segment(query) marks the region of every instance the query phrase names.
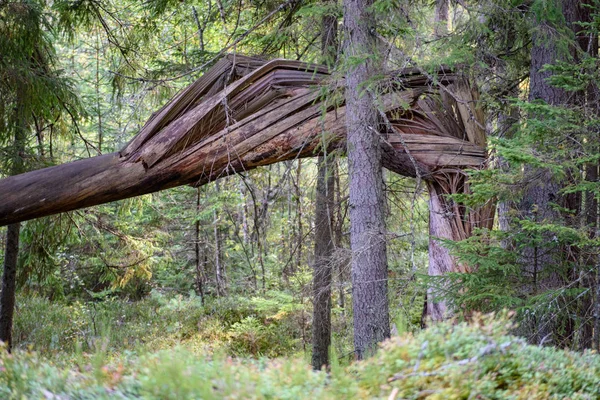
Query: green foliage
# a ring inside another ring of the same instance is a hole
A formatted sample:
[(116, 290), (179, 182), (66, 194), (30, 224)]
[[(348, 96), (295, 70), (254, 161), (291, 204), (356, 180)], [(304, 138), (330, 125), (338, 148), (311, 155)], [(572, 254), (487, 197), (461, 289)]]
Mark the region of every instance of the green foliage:
[(34, 353), (19, 351), (12, 355), (0, 351), (0, 395), (5, 399), (63, 397), (67, 398), (174, 399), (250, 398), (263, 399), (273, 398), (358, 399), (387, 398), (393, 393), (399, 398), (445, 399), (450, 398), (544, 399), (555, 398), (586, 399), (599, 397), (600, 357), (594, 353), (576, 353), (564, 350), (527, 345), (523, 339), (507, 334), (513, 326), (504, 314), (498, 318), (475, 316), (470, 324), (441, 324), (415, 335), (405, 334), (385, 342), (374, 357), (343, 369), (334, 361), (330, 377), (324, 372), (314, 372), (302, 359), (253, 360), (235, 360), (222, 355), (209, 356), (195, 353), (186, 345), (137, 355), (126, 354), (110, 359), (100, 350), (90, 354), (80, 353), (72, 363), (50, 363)]
[(96, 294), (88, 301), (77, 300), (66, 304), (32, 295), (17, 298), (19, 306), (14, 328), (14, 346), (20, 349), (34, 349), (45, 356), (55, 358), (67, 357), (79, 348), (85, 351), (96, 351), (100, 348), (111, 353), (117, 353), (127, 350), (142, 350), (164, 348), (180, 343), (185, 343), (202, 351), (223, 349), (236, 356), (278, 356), (295, 353), (302, 347), (299, 339), (308, 328), (308, 315), (304, 307), (285, 294), (275, 292), (264, 298), (255, 298), (250, 301), (243, 297), (208, 300), (204, 306), (198, 296), (167, 296), (154, 292), (144, 300), (132, 302), (120, 299), (109, 292)]
[(461, 263), (472, 268), (474, 272), (466, 273), (450, 273), (440, 277), (429, 277), (428, 281), (433, 287), (437, 287), (439, 293), (445, 293), (445, 297), (455, 309), (469, 312), (473, 310), (484, 312), (499, 310), (504, 308), (515, 309), (523, 305), (523, 301), (519, 294), (519, 289), (523, 283), (516, 253), (501, 246), (502, 235), (506, 238), (505, 234), (481, 230), (469, 238), (460, 242), (443, 241), (444, 246), (448, 247)]
[[(65, 75), (58, 62), (53, 40), (55, 32), (52, 27), (51, 17), (46, 13), (45, 2), (41, 1), (0, 2), (0, 53), (4, 55), (0, 60), (0, 147), (0, 152), (7, 152), (0, 160), (0, 174), (23, 172), (28, 168), (46, 166), (54, 160), (44, 157), (48, 145), (43, 139), (46, 133), (57, 136), (64, 135), (71, 122), (86, 115), (75, 92), (74, 82)], [(36, 151), (30, 146), (34, 129), (38, 139)]]
[[(343, 369), (352, 357), (349, 274), (343, 257), (348, 238), (345, 164), (341, 160), (336, 191), (336, 241), (341, 266), (334, 269), (333, 354), (331, 377), (309, 371), (304, 360), (266, 360), (254, 358), (287, 356), (305, 350), (310, 338), (310, 293), (315, 163), (302, 160), (246, 172), (242, 178), (228, 178), (200, 190), (184, 188), (25, 224), (21, 238), (20, 285), (15, 333), (16, 357), (1, 354), (0, 397), (129, 398), (385, 398), (395, 391), (396, 398), (528, 398), (597, 397), (598, 357), (526, 346), (522, 340), (506, 335), (508, 322), (475, 319), (475, 326), (438, 326), (427, 332), (392, 340), (374, 359)], [(120, 149), (160, 105), (209, 66), (225, 47), (241, 53), (319, 61), (319, 34), (321, 16), (341, 14), (340, 4), (259, 2), (158, 0), (134, 2), (56, 0), (3, 2), (0, 10), (0, 175), (14, 170), (18, 101), (28, 100), (26, 151), (27, 167), (38, 167)], [(549, 83), (578, 98), (570, 107), (525, 101), (531, 40), (546, 24), (565, 25), (559, 1), (486, 0), (474, 4), (452, 3), (450, 34), (433, 37), (431, 2), (402, 3), (394, 0), (376, 0), (371, 10), (377, 15), (377, 38), (385, 52), (368, 51), (347, 59), (340, 71), (377, 57), (393, 68), (417, 64), (429, 72), (446, 63), (479, 83), (492, 137), (488, 144), (500, 167), (468, 172), (472, 195), (452, 198), (470, 210), (491, 201), (518, 201), (527, 168), (547, 169), (562, 186), (561, 194), (587, 206), (600, 192), (598, 182), (588, 180), (587, 166), (600, 160), (597, 137), (600, 125), (594, 97), (580, 98), (574, 92), (598, 86), (598, 58), (571, 51), (574, 40), (571, 29), (556, 29), (544, 40), (570, 54), (567, 61), (545, 66)], [(414, 182), (387, 175), (390, 296), (396, 326), (401, 333), (418, 331), (426, 288), (434, 288), (467, 319), (474, 311), (515, 310), (522, 326), (551, 314), (562, 345), (579, 348), (571, 332), (589, 324), (598, 243), (584, 214), (559, 199), (551, 199), (559, 220), (537, 219), (535, 203), (529, 216), (510, 214), (510, 231), (479, 231), (463, 242), (444, 242), (459, 261), (473, 268), (473, 273), (421, 279), (427, 269), (427, 204), (420, 187), (415, 191)], [(520, 253), (529, 248), (568, 253), (570, 258), (525, 274)], [(587, 36), (597, 34), (598, 14), (581, 26)], [(567, 285), (547, 290), (538, 281), (555, 276)], [(218, 259), (224, 276), (218, 291), (215, 274)], [(340, 105), (342, 90), (336, 90), (329, 103)], [(59, 365), (54, 365), (28, 351), (32, 348)], [(380, 85), (379, 75), (362, 88)], [(507, 130), (501, 117), (512, 119)], [(345, 308), (337, 304), (345, 296)]]
[[(504, 232), (496, 229), (479, 233), (460, 243), (445, 242), (456, 258), (473, 268), (473, 274), (454, 274), (436, 281), (436, 285), (457, 308), (468, 313), (472, 310), (499, 310), (507, 306), (517, 311), (522, 333), (539, 342), (543, 338), (529, 332), (544, 318), (550, 318), (556, 329), (549, 341), (580, 349), (579, 337), (587, 327), (592, 299), (590, 285), (596, 273), (594, 263), (598, 255), (595, 222), (590, 221), (599, 186), (593, 172), (598, 161), (598, 118), (597, 105), (585, 96), (597, 92), (597, 57), (575, 44), (572, 29), (564, 24), (562, 5), (554, 1), (535, 1), (532, 5), (529, 16), (553, 28), (551, 37), (541, 38), (569, 55), (555, 55), (563, 60), (543, 67), (548, 76), (547, 83), (563, 91), (565, 97), (551, 105), (541, 101), (524, 101), (526, 93), (520, 90), (504, 90), (504, 100), (491, 92), (484, 99), (492, 122), (495, 110), (499, 113), (497, 124), (498, 137), (491, 137), (488, 144), (496, 162), (493, 169), (469, 172), (469, 183), (472, 195), (454, 196), (454, 200), (472, 208), (493, 201), (502, 202), (504, 209), (513, 208), (502, 216)], [(561, 190), (546, 199), (521, 199), (528, 188), (543, 186), (555, 184)], [(518, 60), (508, 59), (494, 62), (503, 73), (519, 65)], [(552, 261), (541, 266), (536, 262), (538, 255), (553, 254)], [(590, 35), (596, 32), (593, 22), (581, 25)], [(534, 35), (541, 26), (531, 25), (530, 30)], [(541, 182), (538, 173), (548, 172), (543, 180), (551, 180)], [(548, 202), (548, 208), (544, 210), (540, 202)], [(502, 81), (510, 77), (502, 76), (494, 80)], [(591, 15), (597, 23), (597, 14)]]
[(250, 316), (239, 322), (234, 323), (229, 330), (227, 334), (230, 341), (229, 350), (235, 355), (251, 355), (255, 356), (262, 355), (271, 356), (278, 353), (277, 345), (272, 340), (277, 338), (269, 327), (262, 324), (257, 318)]
[(446, 324), (437, 325), (414, 337), (408, 336), (394, 338), (383, 345), (381, 351), (372, 359), (354, 368), (359, 377), (359, 386), (372, 396), (384, 396), (393, 391), (401, 398), (428, 398), (432, 399), (455, 398), (539, 399), (552, 398), (586, 399), (600, 396), (598, 384), (599, 358), (594, 352), (584, 354), (527, 345), (523, 339), (507, 335), (512, 326), (503, 316), (496, 320), (489, 317), (476, 316), (470, 325), (464, 324), (453, 326)]

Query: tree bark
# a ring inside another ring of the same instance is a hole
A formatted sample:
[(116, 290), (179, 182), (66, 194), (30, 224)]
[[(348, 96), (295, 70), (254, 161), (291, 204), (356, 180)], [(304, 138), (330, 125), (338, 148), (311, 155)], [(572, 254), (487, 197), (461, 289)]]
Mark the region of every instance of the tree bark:
[[(258, 63), (253, 60), (247, 64), (236, 58), (235, 70), (241, 69), (246, 75), (231, 74), (233, 62), (230, 57), (217, 64), (201, 78), (183, 91), (151, 118), (140, 132), (121, 152), (108, 154), (10, 177), (0, 180), (0, 193), (4, 194), (0, 207), (0, 226), (16, 222), (119, 200), (187, 184), (199, 186), (225, 176), (282, 161), (317, 155), (344, 145), (346, 129), (343, 123), (346, 113), (346, 106), (329, 107), (324, 115), (319, 93), (309, 86), (316, 84), (327, 75), (322, 67), (286, 60)], [(476, 167), (485, 163), (485, 149), (465, 139), (461, 126), (469, 126), (470, 115), (457, 115), (455, 111), (461, 104), (447, 104), (420, 99), (425, 92), (431, 92), (431, 78), (409, 69), (390, 76), (390, 87), (402, 81), (402, 90), (382, 96), (383, 112), (393, 112), (397, 119), (385, 140), (380, 140), (382, 162), (385, 167), (396, 173), (415, 177), (418, 169), (425, 179), (432, 179), (434, 169)], [(437, 75), (436, 85), (451, 85), (458, 80), (456, 76), (443, 69)], [(332, 135), (326, 150), (322, 146), (321, 134), (324, 130)], [(236, 80), (225, 87), (222, 76), (236, 75)], [(227, 126), (229, 117), (238, 122)], [(405, 111), (406, 104), (411, 104), (411, 110)], [(407, 145), (413, 156), (407, 155)]]
[[(583, 315), (587, 310), (591, 310), (592, 318), (583, 322), (579, 349), (591, 348), (600, 351), (600, 279), (600, 261), (598, 255), (591, 254), (586, 257), (583, 274), (589, 274), (584, 281), (583, 287), (589, 287), (592, 294), (582, 301), (580, 308)], [(589, 191), (584, 194), (585, 204), (584, 215), (590, 238), (597, 238), (599, 233), (599, 218), (598, 202), (593, 191)], [(591, 57), (598, 57), (598, 33), (583, 35), (576, 32), (576, 36), (579, 40), (580, 47)], [(591, 114), (596, 117), (600, 114), (600, 88), (593, 84), (586, 91), (586, 102), (592, 106)], [(585, 168), (586, 181), (598, 183), (599, 179), (599, 166), (597, 161), (588, 163)], [(591, 145), (590, 153), (598, 153), (600, 149), (598, 132), (589, 132)], [(592, 19), (588, 8), (587, 14), (582, 13), (580, 19), (590, 23)], [(593, 4), (589, 1), (584, 1), (589, 7)]]
[(387, 261), (382, 180), (382, 155), (381, 146), (382, 138), (379, 128), (379, 115), (376, 107), (377, 101), (372, 89), (363, 86), (380, 71), (373, 59), (373, 53), (376, 49), (375, 22), (369, 9), (373, 4), (371, 0), (344, 0), (344, 26), (347, 37), (345, 57), (354, 59), (354, 65), (346, 74), (346, 102), (347, 152), (349, 167), (350, 232), (352, 256), (352, 284), (354, 323), (354, 342), (356, 357), (361, 360), (375, 351), (377, 343), (390, 336), (390, 331), (387, 292)]
[(302, 192), (300, 183), (302, 167), (302, 160), (297, 160), (296, 176), (294, 186), (296, 206), (296, 225), (298, 230), (296, 240), (296, 248), (297, 250), (295, 267), (291, 271), (292, 274), (299, 270), (302, 264), (303, 252), (304, 233), (303, 224), (303, 215)]
[[(5, 254), (4, 257), (4, 268), (2, 278), (2, 288), (0, 294), (0, 340), (5, 343), (9, 352), (12, 350), (12, 334), (13, 322), (16, 294), (16, 280), (19, 250), (19, 238), (21, 224), (18, 222), (7, 226)], [(14, 134), (14, 160), (11, 169), (11, 174), (18, 174), (24, 172), (25, 166), (23, 157), (26, 147), (27, 133), (29, 129), (28, 120), (29, 112), (26, 98), (27, 92), (27, 87), (22, 84), (17, 84), (16, 117), (17, 124)]]
[[(347, 8), (353, 10), (346, 26), (353, 45), (350, 57), (368, 59), (349, 72), (348, 79), (330, 83), (334, 89), (346, 87), (349, 104), (327, 106), (325, 114), (319, 91), (312, 87), (329, 75), (324, 67), (286, 60), (261, 61), (236, 55), (226, 57), (151, 117), (139, 134), (119, 153), (108, 154), (19, 175), (0, 180), (0, 193), (4, 194), (0, 207), (0, 226), (25, 220), (110, 202), (187, 184), (199, 186), (228, 175), (279, 162), (327, 153), (345, 145), (346, 124), (352, 132), (346, 140), (353, 183), (349, 204), (351, 218), (359, 222), (351, 224), (351, 244), (354, 254), (352, 278), (358, 312), (355, 317), (364, 324), (357, 332), (357, 356), (361, 357), (389, 333), (386, 300), (386, 261), (381, 180), (381, 165), (394, 172), (411, 177), (419, 176), (427, 182), (442, 182), (448, 171), (485, 166), (485, 135), (478, 127), (482, 121), (482, 113), (477, 107), (477, 98), (460, 77), (443, 68), (433, 75), (416, 69), (408, 69), (389, 74), (385, 86), (387, 91), (377, 99), (387, 117), (385, 136), (378, 132), (378, 114), (373, 93), (361, 85), (374, 71), (368, 47), (356, 50), (355, 40), (365, 36), (375, 41), (362, 3), (349, 1)], [(478, 219), (468, 218), (453, 225), (453, 237), (458, 237), (471, 226), (478, 226)], [(466, 186), (449, 187), (451, 194), (466, 190)], [(331, 136), (323, 147), (322, 132)], [(430, 263), (430, 274), (435, 275), (436, 263)], [(369, 265), (378, 265), (376, 272), (365, 268)], [(448, 95), (452, 90), (459, 95)]]
[[(334, 248), (338, 249), (342, 251), (343, 235), (343, 225), (347, 207), (343, 207), (342, 191), (339, 170), (339, 165), (336, 161), (333, 166), (334, 168), (334, 181), (335, 192), (334, 196), (335, 214), (333, 232), (334, 230)], [(335, 262), (335, 268), (337, 268), (338, 282), (338, 305), (341, 309), (345, 324), (346, 307), (345, 290), (346, 282), (349, 280), (346, 278), (347, 272), (347, 264), (346, 255), (338, 253)]]
[(9, 224), (7, 228), (4, 267), (2, 278), (2, 289), (0, 293), (0, 341), (4, 342), (10, 353), (12, 346), (12, 333), (13, 319), (15, 304), (16, 276), (19, 246), (20, 223)]
[[(441, 277), (450, 272), (457, 273), (466, 273), (471, 272), (469, 266), (459, 264), (447, 248), (443, 246), (439, 239), (458, 241), (468, 238), (475, 228), (492, 228), (495, 214), (495, 203), (491, 200), (480, 208), (471, 210), (447, 196), (453, 194), (469, 192), (466, 176), (462, 171), (456, 169), (444, 171), (434, 175), (433, 179), (426, 179), (429, 192), (429, 256), (428, 275), (434, 277)], [(462, 115), (465, 122), (464, 134), (471, 145), (485, 147), (486, 143), (486, 137), (484, 127), (484, 118), (481, 110), (477, 106), (479, 99), (477, 92), (462, 82), (452, 87), (453, 91), (452, 97), (448, 93), (442, 94), (443, 102), (455, 102), (458, 114)], [(450, 309), (444, 299), (445, 289), (442, 282), (437, 281), (432, 287), (428, 288), (422, 321), (425, 325), (429, 321), (441, 321), (453, 316), (457, 310)]]
[[(558, 61), (577, 60), (577, 51), (580, 51), (578, 33), (581, 28), (578, 23), (581, 19), (580, 1), (569, 0), (560, 2), (550, 3), (549, 7), (555, 7), (564, 15), (564, 20), (558, 19), (553, 15), (549, 17), (543, 16), (537, 23), (537, 27), (532, 36), (529, 101), (542, 100), (546, 103), (554, 106), (576, 104), (579, 94), (569, 93), (560, 88), (552, 86), (547, 82), (553, 72), (543, 69), (546, 64), (554, 64)], [(524, 169), (524, 178), (525, 186), (522, 198), (516, 207), (521, 218), (540, 223), (560, 223), (563, 219), (561, 213), (555, 209), (555, 203), (565, 206), (569, 199), (559, 193), (563, 186), (554, 176), (550, 170), (526, 165)], [(558, 246), (547, 246), (553, 242), (553, 232), (543, 233), (543, 241), (537, 240), (531, 245), (524, 247), (520, 255), (524, 273), (532, 278), (526, 290), (532, 296), (545, 291), (555, 289), (566, 283), (557, 270), (552, 267), (569, 261), (564, 250)], [(557, 337), (556, 324), (548, 312), (542, 313), (537, 312), (532, 318), (529, 325), (524, 328), (529, 330), (528, 335), (534, 343), (553, 343)], [(575, 43), (566, 50), (553, 38), (557, 32), (562, 32), (569, 27), (575, 31), (573, 36)], [(573, 332), (567, 332), (567, 337)]]
[(329, 365), (329, 348), (331, 341), (331, 291), (334, 244), (332, 220), (332, 216), (334, 205), (334, 177), (331, 168), (332, 160), (325, 156), (319, 156), (319, 163), (315, 201), (315, 246), (313, 266), (313, 315), (312, 338), (312, 365), (314, 369), (320, 369), (324, 366)]
[(200, 226), (200, 221), (199, 217), (201, 201), (201, 195), (200, 188), (196, 188), (196, 210), (195, 233), (195, 239), (194, 243), (195, 253), (196, 281), (196, 289), (197, 293), (201, 298), (201, 302), (203, 306), (205, 300), (204, 289), (205, 262), (202, 258), (206, 258), (205, 254), (206, 250), (205, 245), (203, 255), (201, 251)]
[[(224, 296), (226, 292), (226, 283), (224, 277), (224, 266), (222, 262), (222, 256), (221, 233), (219, 227), (219, 223), (220, 219), (216, 207), (213, 211), (213, 226), (214, 248), (214, 256), (215, 278), (216, 287), (218, 296)], [(217, 181), (217, 185), (215, 187), (217, 196), (220, 191), (220, 189)]]
[[(335, 161), (331, 153), (318, 157), (318, 168), (315, 201), (315, 241), (313, 273), (313, 315), (312, 338), (312, 365), (315, 370), (329, 365), (329, 347), (331, 343), (331, 313), (332, 271), (334, 264), (333, 256), (335, 249), (333, 226), (333, 220), (335, 185)], [(323, 64), (332, 67), (336, 61), (337, 49), (337, 19), (335, 15), (328, 13), (322, 17), (321, 30), (321, 49)], [(326, 132), (323, 132), (323, 146), (326, 147)], [(325, 4), (332, 6), (331, 1)]]
[[(442, 276), (449, 272), (458, 272), (455, 267), (456, 262), (447, 248), (442, 245), (437, 238), (455, 240), (451, 223), (450, 216), (451, 210), (445, 205), (444, 192), (438, 183), (431, 183), (428, 185), (429, 193), (429, 243), (428, 247), (429, 259), (429, 275), (436, 277)], [(439, 297), (444, 295), (443, 290), (437, 290), (434, 286), (427, 289), (426, 316), (433, 321), (442, 321), (453, 314), (448, 308), (446, 302)]]
[(449, 0), (436, 0), (435, 4), (434, 29), (434, 35), (436, 38), (440, 38), (448, 33), (448, 22), (449, 4)]

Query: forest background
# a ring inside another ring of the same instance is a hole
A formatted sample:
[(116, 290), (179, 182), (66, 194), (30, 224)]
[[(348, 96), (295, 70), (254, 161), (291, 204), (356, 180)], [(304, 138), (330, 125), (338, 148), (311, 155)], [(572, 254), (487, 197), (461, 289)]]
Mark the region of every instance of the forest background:
[[(448, 382), (465, 372), (444, 366), (443, 354), (460, 352), (454, 359), (472, 359), (493, 342), (502, 361), (520, 353), (523, 365), (511, 365), (512, 379), (530, 383), (536, 391), (541, 378), (526, 377), (524, 370), (544, 356), (549, 366), (567, 356), (580, 383), (560, 389), (568, 393), (591, 386), (599, 360), (567, 353), (549, 353), (506, 334), (518, 334), (529, 343), (582, 352), (600, 346), (600, 264), (598, 258), (598, 51), (599, 5), (594, 1), (379, 1), (365, 5), (377, 22), (375, 58), (379, 58), (386, 71), (412, 67), (431, 72), (443, 64), (464, 73), (480, 90), (490, 158), (487, 168), (469, 172), (469, 194), (450, 199), (467, 209), (497, 202), (497, 221), (492, 230), (481, 230), (462, 242), (443, 241), (460, 262), (474, 267), (472, 272), (428, 277), (428, 184), (384, 171), (388, 299), (394, 333), (415, 333), (418, 337), (379, 354), (362, 368), (358, 385), (339, 370), (354, 359), (351, 286), (348, 165), (344, 154), (331, 154), (328, 161), (333, 199), (332, 225), (334, 254), (327, 266), (334, 276), (331, 284), (332, 366), (335, 384), (327, 386), (325, 376), (308, 371), (313, 315), (313, 269), (315, 264), (318, 159), (288, 161), (226, 178), (199, 188), (185, 187), (26, 222), (20, 225), (16, 274), (17, 298), (12, 343), (20, 358), (1, 358), (14, 369), (2, 377), (7, 393), (32, 395), (48, 388), (115, 395), (165, 398), (189, 389), (191, 399), (203, 390), (243, 394), (231, 381), (243, 376), (261, 376), (251, 386), (295, 397), (310, 390), (345, 398), (344, 390), (385, 396), (396, 387), (376, 365), (386, 364), (392, 377), (404, 368), (417, 371), (420, 358), (433, 357), (431, 367), (442, 377), (439, 389), (422, 374), (401, 387), (408, 391), (456, 389)], [(343, 59), (342, 5), (334, 2), (209, 1), (0, 1), (0, 177), (119, 150), (139, 131), (151, 114), (228, 52), (327, 63), (340, 75), (349, 69), (353, 60)], [(479, 321), (470, 327), (443, 325), (421, 333), (424, 309), (434, 290), (458, 318)], [(329, 59), (323, 56), (323, 20), (334, 19), (340, 37)], [(474, 313), (513, 309), (515, 325), (507, 328), (506, 320), (480, 319)], [(0, 246), (8, 249), (11, 244), (11, 228), (0, 228)], [(36, 386), (36, 375), (18, 375), (21, 367), (54, 383)], [(190, 371), (208, 376), (209, 384), (189, 381)], [(61, 370), (75, 364), (80, 375), (66, 378)], [(207, 366), (188, 356), (188, 351), (212, 361)], [(274, 366), (263, 358), (292, 357)], [(303, 382), (289, 386), (278, 373)], [(393, 367), (393, 355), (407, 360), (405, 365)], [(170, 365), (176, 376), (164, 377), (163, 365)], [(127, 377), (145, 376), (134, 384)]]

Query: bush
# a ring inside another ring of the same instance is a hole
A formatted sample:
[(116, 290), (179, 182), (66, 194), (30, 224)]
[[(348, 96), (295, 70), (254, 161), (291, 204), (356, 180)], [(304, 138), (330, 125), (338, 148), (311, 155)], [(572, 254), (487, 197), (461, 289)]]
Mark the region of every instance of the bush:
[(116, 352), (127, 350), (140, 351), (161, 349), (188, 342), (201, 353), (226, 348), (235, 356), (279, 356), (293, 353), (298, 350), (300, 333), (297, 306), (288, 299), (284, 301), (272, 295), (264, 299), (224, 298), (212, 299), (204, 306), (196, 295), (184, 296), (180, 295), (166, 296), (153, 291), (151, 296), (143, 300), (132, 302), (114, 297), (67, 303), (53, 302), (38, 296), (19, 297), (14, 329), (14, 346), (20, 350), (33, 349), (45, 356), (58, 357), (75, 352), (79, 348), (85, 352), (95, 351), (100, 343), (107, 351)]
[(397, 398), (464, 399), (472, 398), (493, 399), (542, 399), (553, 398), (588, 399), (600, 397), (600, 357), (595, 353), (579, 353), (547, 347), (529, 346), (523, 338), (507, 335), (512, 326), (505, 315), (496, 320), (491, 316), (476, 316), (471, 324), (462, 324), (455, 326), (446, 323), (437, 325), (420, 333), (415, 337), (408, 335), (391, 339), (383, 344), (382, 348), (373, 359), (352, 368), (359, 377), (359, 387), (372, 395), (383, 397), (395, 391)]
[[(594, 352), (581, 353), (528, 345), (523, 339), (507, 334), (512, 325), (505, 316), (496, 319), (476, 316), (471, 324), (452, 325), (448, 323), (437, 325), (414, 336), (409, 334), (386, 341), (374, 357), (342, 369), (334, 360), (330, 374), (312, 371), (306, 361), (301, 359), (251, 360), (236, 360), (223, 356), (197, 356), (186, 345), (139, 356), (124, 354), (108, 362), (101, 350), (92, 355), (80, 354), (74, 364), (55, 365), (30, 352), (18, 351), (12, 356), (0, 350), (0, 398), (13, 399), (27, 398), (168, 399), (274, 398), (283, 399), (311, 398), (316, 399), (368, 399), (375, 398), (438, 399), (594, 399), (600, 397), (600, 356)], [(254, 320), (243, 321), (243, 331), (258, 329), (260, 338), (263, 333)]]

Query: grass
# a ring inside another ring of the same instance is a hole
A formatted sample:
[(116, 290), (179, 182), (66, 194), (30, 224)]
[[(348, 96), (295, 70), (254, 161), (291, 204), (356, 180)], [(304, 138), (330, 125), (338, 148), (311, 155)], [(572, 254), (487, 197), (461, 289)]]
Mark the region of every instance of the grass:
[(312, 371), (298, 341), (298, 306), (292, 306), (279, 298), (279, 302), (240, 299), (220, 300), (203, 306), (196, 297), (167, 297), (156, 294), (136, 303), (113, 299), (92, 303), (59, 304), (35, 297), (21, 298), (15, 329), (16, 349), (12, 355), (0, 350), (0, 399), (222, 399), (227, 398), (272, 399), (365, 399), (382, 398), (407, 399), (600, 399), (600, 356), (593, 352), (581, 353), (527, 345), (523, 339), (508, 334), (513, 326), (507, 315), (477, 317), (469, 324), (440, 324), (415, 334), (405, 333), (382, 344), (377, 354), (365, 361), (342, 365), (334, 355), (330, 373)]
[(297, 316), (307, 311), (297, 306), (292, 307), (284, 301), (267, 303), (264, 299), (227, 298), (213, 299), (204, 306), (197, 296), (165, 296), (158, 293), (153, 294), (141, 301), (131, 302), (115, 298), (109, 298), (102, 301), (59, 303), (35, 296), (19, 297), (14, 329), (14, 347), (19, 350), (35, 349), (40, 355), (50, 359), (69, 357), (78, 351), (91, 352), (98, 350), (117, 354), (127, 350), (140, 353), (170, 348), (177, 345), (185, 344), (199, 354), (223, 351), (235, 356), (265, 356), (274, 357), (296, 353), (304, 346), (298, 340), (304, 327), (298, 324), (303, 320)]
[[(365, 399), (382, 398), (407, 399), (600, 399), (600, 357), (594, 352), (580, 353), (528, 345), (523, 339), (509, 335), (512, 324), (506, 315), (477, 317), (469, 324), (440, 324), (414, 335), (407, 333), (384, 342), (377, 354), (367, 360), (343, 366), (334, 358), (330, 373), (310, 370), (306, 355), (301, 353), (289, 337), (281, 342), (290, 344), (279, 349), (286, 357), (267, 358), (253, 353), (263, 342), (276, 344), (277, 336), (289, 335), (293, 313), (274, 321), (268, 318), (276, 309), (261, 314), (248, 303), (231, 308), (236, 302), (203, 306), (193, 298), (167, 298), (156, 295), (143, 302), (130, 304), (118, 301), (93, 307), (83, 304), (59, 305), (32, 298), (23, 302), (18, 323), (19, 345), (13, 356), (0, 350), (0, 399), (222, 399), (226, 398), (273, 399)], [(107, 335), (88, 344), (93, 328), (90, 316), (93, 311), (96, 326), (108, 327)], [(24, 323), (32, 318), (40, 318), (44, 312), (44, 323), (37, 327)], [(62, 329), (70, 335), (59, 335)]]

